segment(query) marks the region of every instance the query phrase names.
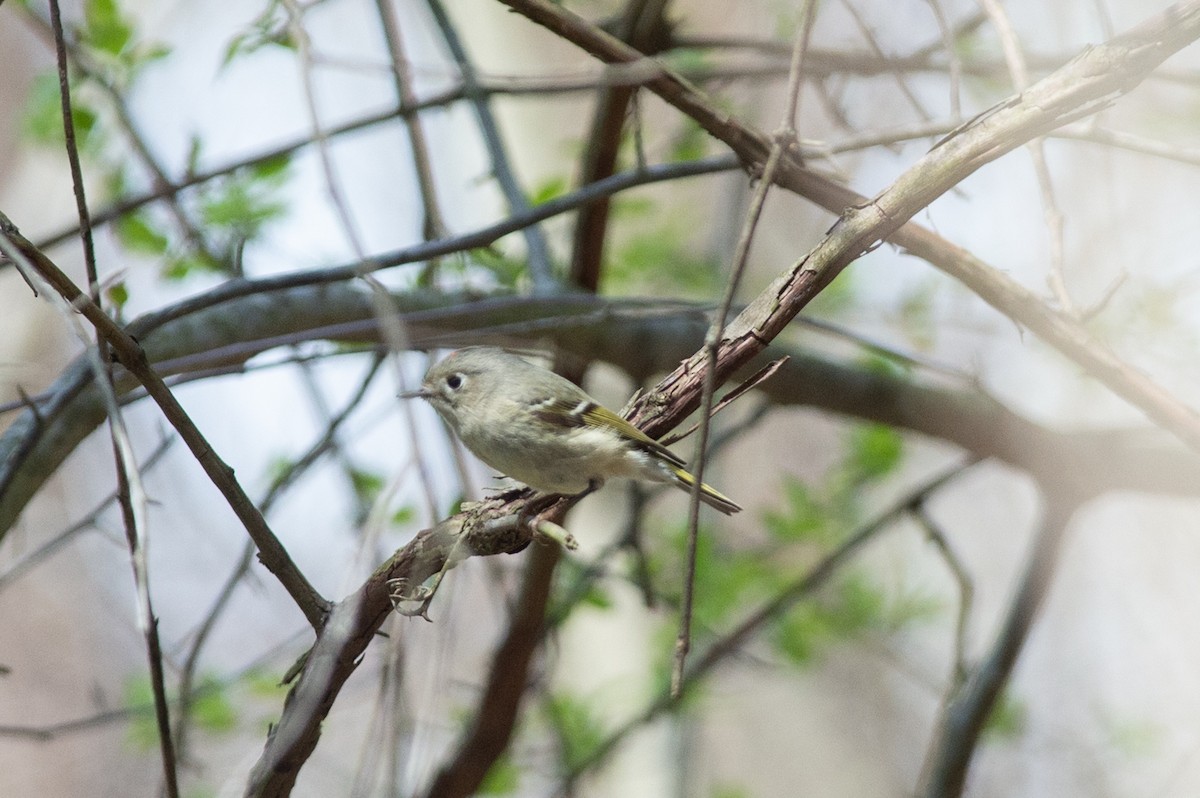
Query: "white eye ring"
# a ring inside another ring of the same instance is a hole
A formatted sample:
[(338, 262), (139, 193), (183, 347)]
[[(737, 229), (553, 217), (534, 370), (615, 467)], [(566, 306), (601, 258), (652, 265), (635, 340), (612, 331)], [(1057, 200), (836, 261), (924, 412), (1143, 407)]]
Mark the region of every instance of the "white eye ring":
[(452, 390), (457, 390), (462, 387), (465, 381), (464, 375), (457, 373), (453, 373), (446, 377), (445, 382), (448, 388)]

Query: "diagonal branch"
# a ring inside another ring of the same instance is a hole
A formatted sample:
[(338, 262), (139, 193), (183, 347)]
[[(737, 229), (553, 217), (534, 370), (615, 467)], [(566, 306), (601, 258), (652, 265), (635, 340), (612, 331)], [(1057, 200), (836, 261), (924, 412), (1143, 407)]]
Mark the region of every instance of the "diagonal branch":
[(233, 475), (233, 469), (221, 460), (148, 360), (142, 346), (75, 285), (65, 273), (21, 234), (7, 218), (0, 214), (0, 243), (4, 244), (5, 255), (15, 260), (21, 258), (91, 323), (117, 359), (142, 384), (187, 445), (213, 483), (222, 493), (258, 547), (262, 561), (279, 579), (314, 628), (321, 628), (328, 605), (301, 573), (269, 527), (262, 515)]
[(973, 671), (957, 693), (951, 697), (930, 748), (930, 758), (919, 794), (929, 798), (955, 798), (962, 794), (969, 765), (987, 720), (998, 701), (1050, 588), (1069, 521), (1078, 505), (1078, 498), (1046, 494), (1045, 514), (1005, 621), (987, 656)]
[[(965, 283), (973, 292), (1084, 367), (1090, 374), (1196, 450), (1200, 450), (1200, 419), (1196, 412), (1095, 341), (1081, 324), (1048, 308), (1038, 296), (927, 229), (909, 222), (912, 216), (985, 164), (1049, 131), (1101, 110), (1142, 81), (1165, 59), (1200, 37), (1200, 0), (1186, 0), (1146, 19), (1141, 25), (1103, 45), (1088, 48), (1059, 69), (956, 131), (871, 200), (802, 165), (791, 152), (778, 169), (778, 183), (840, 216), (835, 226), (816, 248), (784, 273), (729, 327), (719, 359), (719, 379), (757, 353), (795, 317), (796, 313), (849, 263), (887, 241), (904, 248)], [(666, 67), (654, 63), (661, 73), (644, 84), (731, 148), (753, 175), (769, 156), (770, 140), (765, 134), (734, 119)], [(646, 57), (578, 16), (545, 0), (500, 0), (507, 5), (608, 63), (632, 63)], [(679, 409), (690, 412), (698, 406), (703, 354), (699, 352), (666, 379), (640, 406), (633, 420), (654, 436), (666, 431)]]

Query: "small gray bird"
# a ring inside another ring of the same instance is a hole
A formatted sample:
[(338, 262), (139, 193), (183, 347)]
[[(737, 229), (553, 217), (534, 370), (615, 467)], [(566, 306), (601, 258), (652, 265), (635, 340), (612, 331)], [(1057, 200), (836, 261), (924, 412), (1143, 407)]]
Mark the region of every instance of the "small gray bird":
[[(455, 351), (428, 371), (420, 389), (402, 396), (425, 398), (471, 451), (487, 465), (539, 491), (574, 495), (616, 477), (672, 483), (689, 492), (696, 481), (680, 457), (596, 401), (567, 379), (496, 347), (471, 347)], [(740, 506), (713, 488), (702, 483), (700, 499), (726, 515), (742, 510)]]

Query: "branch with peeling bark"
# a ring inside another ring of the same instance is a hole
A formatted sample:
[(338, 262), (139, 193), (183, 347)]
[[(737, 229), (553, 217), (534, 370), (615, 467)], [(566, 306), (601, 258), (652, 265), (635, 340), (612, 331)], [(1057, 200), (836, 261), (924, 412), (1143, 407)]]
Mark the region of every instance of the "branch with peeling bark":
[[(718, 373), (721, 377), (762, 349), (839, 270), (885, 241), (904, 248), (958, 279), (988, 303), (1033, 332), (1086, 369), (1094, 377), (1192, 447), (1200, 451), (1200, 415), (1094, 340), (1081, 323), (1049, 308), (1040, 297), (929, 230), (909, 221), (917, 213), (985, 164), (1045, 133), (1102, 110), (1142, 81), (1169, 56), (1200, 37), (1200, 1), (1190, 0), (1170, 7), (1108, 43), (1086, 49), (1061, 68), (956, 130), (875, 198), (869, 199), (804, 166), (792, 151), (777, 168), (775, 182), (840, 216), (825, 240), (783, 274), (729, 326), (718, 357)], [(655, 63), (661, 73), (644, 85), (735, 151), (750, 175), (756, 175), (768, 159), (769, 136), (736, 120), (663, 65)], [(500, 0), (507, 5), (607, 63), (633, 63), (647, 57), (560, 6), (541, 0)], [(666, 430), (677, 403), (690, 411), (697, 405), (704, 356), (700, 352), (665, 381), (655, 404), (673, 409), (667, 414), (644, 403), (633, 415), (636, 422), (654, 436)]]

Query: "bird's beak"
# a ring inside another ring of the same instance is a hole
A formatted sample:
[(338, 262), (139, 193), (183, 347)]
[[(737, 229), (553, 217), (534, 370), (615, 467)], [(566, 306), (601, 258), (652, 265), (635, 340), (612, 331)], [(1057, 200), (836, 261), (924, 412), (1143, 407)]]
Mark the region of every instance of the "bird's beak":
[(410, 399), (417, 398), (428, 399), (432, 393), (423, 387), (416, 390), (399, 393), (397, 398), (406, 399)]

